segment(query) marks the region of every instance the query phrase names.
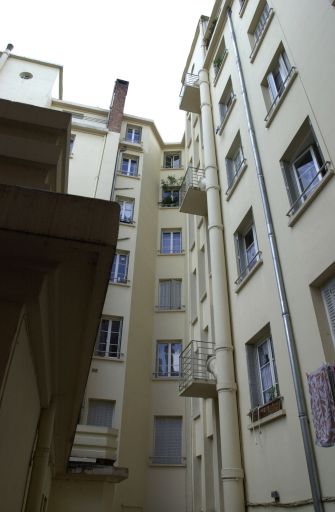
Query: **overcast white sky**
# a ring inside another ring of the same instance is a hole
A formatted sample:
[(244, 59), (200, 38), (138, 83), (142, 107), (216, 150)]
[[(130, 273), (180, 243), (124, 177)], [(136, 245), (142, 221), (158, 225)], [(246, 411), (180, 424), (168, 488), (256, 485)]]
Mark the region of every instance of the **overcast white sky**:
[(13, 53), (64, 65), (64, 99), (108, 109), (116, 77), (130, 81), (125, 109), (126, 113), (153, 119), (165, 141), (180, 141), (184, 128), (184, 113), (178, 110), (181, 75), (200, 14), (210, 15), (215, 0), (95, 0), (90, 2), (83, 0), (60, 0), (53, 2), (46, 0), (14, 0), (10, 2), (3, 2), (1, 8), (0, 50), (4, 49), (10, 41), (14, 46)]

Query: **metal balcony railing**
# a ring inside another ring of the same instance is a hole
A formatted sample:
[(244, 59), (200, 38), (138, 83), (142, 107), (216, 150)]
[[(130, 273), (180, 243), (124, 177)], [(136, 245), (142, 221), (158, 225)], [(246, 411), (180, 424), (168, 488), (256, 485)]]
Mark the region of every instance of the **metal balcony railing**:
[(181, 89), (180, 94), (179, 96), (182, 97), (184, 93), (185, 87), (189, 86), (194, 87), (199, 87), (199, 77), (200, 76), (188, 73), (185, 76), (184, 82)]
[(258, 251), (246, 266), (241, 270), (239, 275), (237, 279), (235, 281), (235, 285), (239, 285), (246, 277), (250, 272), (252, 269), (256, 264), (256, 263), (262, 259), (262, 255), (261, 251)]
[(205, 177), (205, 173), (204, 169), (201, 169), (193, 167), (188, 167), (183, 179), (180, 189), (180, 203), (182, 204), (189, 189), (201, 190), (201, 182)]
[[(210, 357), (214, 355), (214, 343), (196, 340), (192, 340), (185, 349), (181, 352), (180, 359), (180, 370), (179, 393), (185, 396), (209, 397), (216, 393), (215, 386), (216, 380), (213, 374), (208, 371), (207, 366), (207, 362)], [(208, 384), (212, 389), (210, 392), (208, 389)]]
[(286, 215), (290, 218), (302, 205), (313, 192), (329, 170), (330, 163), (332, 162), (326, 161), (322, 166), (317, 174), (313, 178), (307, 186), (297, 198), (293, 203), (290, 209)]

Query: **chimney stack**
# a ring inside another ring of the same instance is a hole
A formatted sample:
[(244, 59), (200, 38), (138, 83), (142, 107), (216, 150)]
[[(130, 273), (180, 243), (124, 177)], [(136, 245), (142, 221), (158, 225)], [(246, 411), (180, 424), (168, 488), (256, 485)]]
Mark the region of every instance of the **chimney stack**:
[(115, 132), (120, 133), (124, 109), (125, 102), (127, 94), (129, 82), (121, 79), (117, 79), (115, 83), (110, 109), (109, 117), (108, 122), (108, 130)]

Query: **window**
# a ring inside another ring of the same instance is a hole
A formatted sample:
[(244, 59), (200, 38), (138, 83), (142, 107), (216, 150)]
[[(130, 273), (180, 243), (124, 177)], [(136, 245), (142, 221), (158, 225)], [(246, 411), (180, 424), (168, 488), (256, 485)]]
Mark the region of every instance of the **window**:
[(100, 327), (95, 350), (95, 355), (103, 357), (120, 358), (121, 354), (120, 350), (121, 348), (122, 320), (122, 318), (113, 318), (109, 319), (105, 318), (101, 318)]
[(325, 162), (323, 158), (311, 125), (308, 118), (307, 118), (301, 127), (283, 156), (281, 160), (281, 164), (286, 187), (290, 201), (291, 207), (288, 213), (289, 216), (297, 212), (306, 200), (310, 197), (327, 174), (329, 162)]
[(221, 134), (228, 118), (233, 106), (235, 102), (235, 95), (232, 88), (232, 83), (230, 78), (219, 103), (220, 124), (217, 128), (216, 133)]
[(181, 280), (173, 279), (169, 279), (167, 280), (160, 280), (159, 285), (159, 309), (169, 310), (174, 309), (181, 309)]
[(161, 247), (160, 252), (163, 254), (177, 254), (181, 253), (182, 249), (181, 244), (181, 231), (177, 230), (171, 231), (163, 230), (161, 236)]
[(164, 188), (162, 191), (162, 201), (161, 206), (168, 207), (178, 207), (179, 205), (179, 187), (178, 189), (172, 188)]
[(156, 365), (155, 377), (174, 377), (179, 376), (180, 371), (179, 368), (179, 358), (181, 351), (181, 342), (157, 342)]
[(180, 152), (175, 152), (177, 153), (164, 153), (164, 167), (167, 168), (180, 168), (181, 166), (181, 156)]
[(323, 300), (329, 324), (332, 340), (335, 346), (335, 278), (330, 279), (321, 289), (322, 295)]
[(111, 274), (110, 275), (110, 281), (117, 283), (127, 283), (128, 266), (129, 258), (129, 253), (124, 253), (116, 252), (114, 257)]
[(70, 140), (69, 153), (71, 157), (73, 154), (74, 145), (76, 137), (76, 135), (75, 134), (71, 134)]
[(110, 428), (112, 427), (113, 416), (114, 412), (115, 402), (106, 400), (96, 400), (90, 399), (89, 402), (87, 422), (87, 425), (107, 427)]
[(264, 7), (261, 13), (256, 26), (253, 34), (255, 43), (256, 44), (264, 30), (265, 27), (270, 13), (270, 9), (267, 3), (265, 3)]
[(182, 446), (182, 417), (155, 417), (154, 422), (154, 447), (152, 461), (155, 464), (181, 464), (182, 462), (181, 452)]
[(235, 284), (242, 282), (260, 258), (260, 254), (258, 250), (255, 227), (253, 221), (252, 215), (249, 213), (235, 234), (236, 251), (237, 255), (239, 277), (236, 281)]
[(138, 174), (138, 158), (134, 157), (127, 156), (123, 156), (122, 159), (120, 172), (124, 175), (129, 176), (137, 176)]
[(132, 199), (127, 199), (117, 198), (117, 202), (119, 203), (120, 207), (120, 222), (131, 224), (133, 223), (134, 205), (134, 200)]
[(222, 68), (227, 55), (227, 51), (224, 38), (222, 38), (222, 40), (220, 44), (217, 52), (213, 61), (213, 66), (215, 78), (218, 75)]
[(282, 51), (276, 59), (272, 67), (272, 70), (268, 73), (267, 77), (268, 89), (272, 103), (273, 102), (277, 101), (282, 94), (285, 88), (286, 81), (288, 77), (291, 67), (285, 51)]
[(248, 366), (251, 397), (251, 404), (252, 408), (259, 407), (279, 398), (279, 388), (273, 345), (271, 335), (259, 342), (254, 344), (247, 344), (247, 350)]
[(141, 131), (142, 133), (141, 127), (136, 127), (127, 125), (126, 134), (125, 140), (129, 142), (138, 143), (142, 142), (141, 141)]
[(230, 149), (226, 158), (226, 165), (228, 188), (225, 194), (229, 193), (230, 189), (232, 188), (240, 173), (244, 168), (246, 163), (243, 152), (240, 135), (238, 132)]

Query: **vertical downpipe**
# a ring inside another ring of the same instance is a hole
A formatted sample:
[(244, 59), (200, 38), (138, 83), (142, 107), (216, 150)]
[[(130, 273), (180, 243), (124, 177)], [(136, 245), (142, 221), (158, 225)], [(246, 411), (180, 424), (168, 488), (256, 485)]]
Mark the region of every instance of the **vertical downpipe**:
[(278, 247), (273, 224), (271, 211), (266, 188), (260, 155), (257, 142), (242, 68), (230, 8), (228, 8), (227, 12), (232, 41), (236, 58), (236, 64), (240, 81), (241, 93), (243, 100), (248, 128), (255, 164), (260, 191), (273, 264), (284, 326), (293, 380), (304, 447), (315, 511), (320, 512), (324, 511), (316, 459), (308, 420), (306, 402), (303, 389), (303, 385), (296, 345), (283, 276), (280, 261)]
[(3, 51), (1, 56), (0, 59), (0, 71), (4, 66), (5, 64), (8, 59), (10, 54), (14, 47), (11, 43), (9, 43), (6, 48), (7, 49)]
[(215, 347), (217, 378), (217, 384), (221, 446), (223, 494), (223, 508), (225, 512), (241, 512), (245, 510), (244, 499), (243, 476), (238, 418), (235, 375), (234, 368), (227, 282), (220, 193), (216, 157), (208, 70), (202, 69), (199, 72), (199, 79), (201, 110), (201, 116), (203, 127), (204, 158), (206, 181), (206, 190), (208, 210), (208, 226), (212, 275), (213, 314), (215, 330)]

